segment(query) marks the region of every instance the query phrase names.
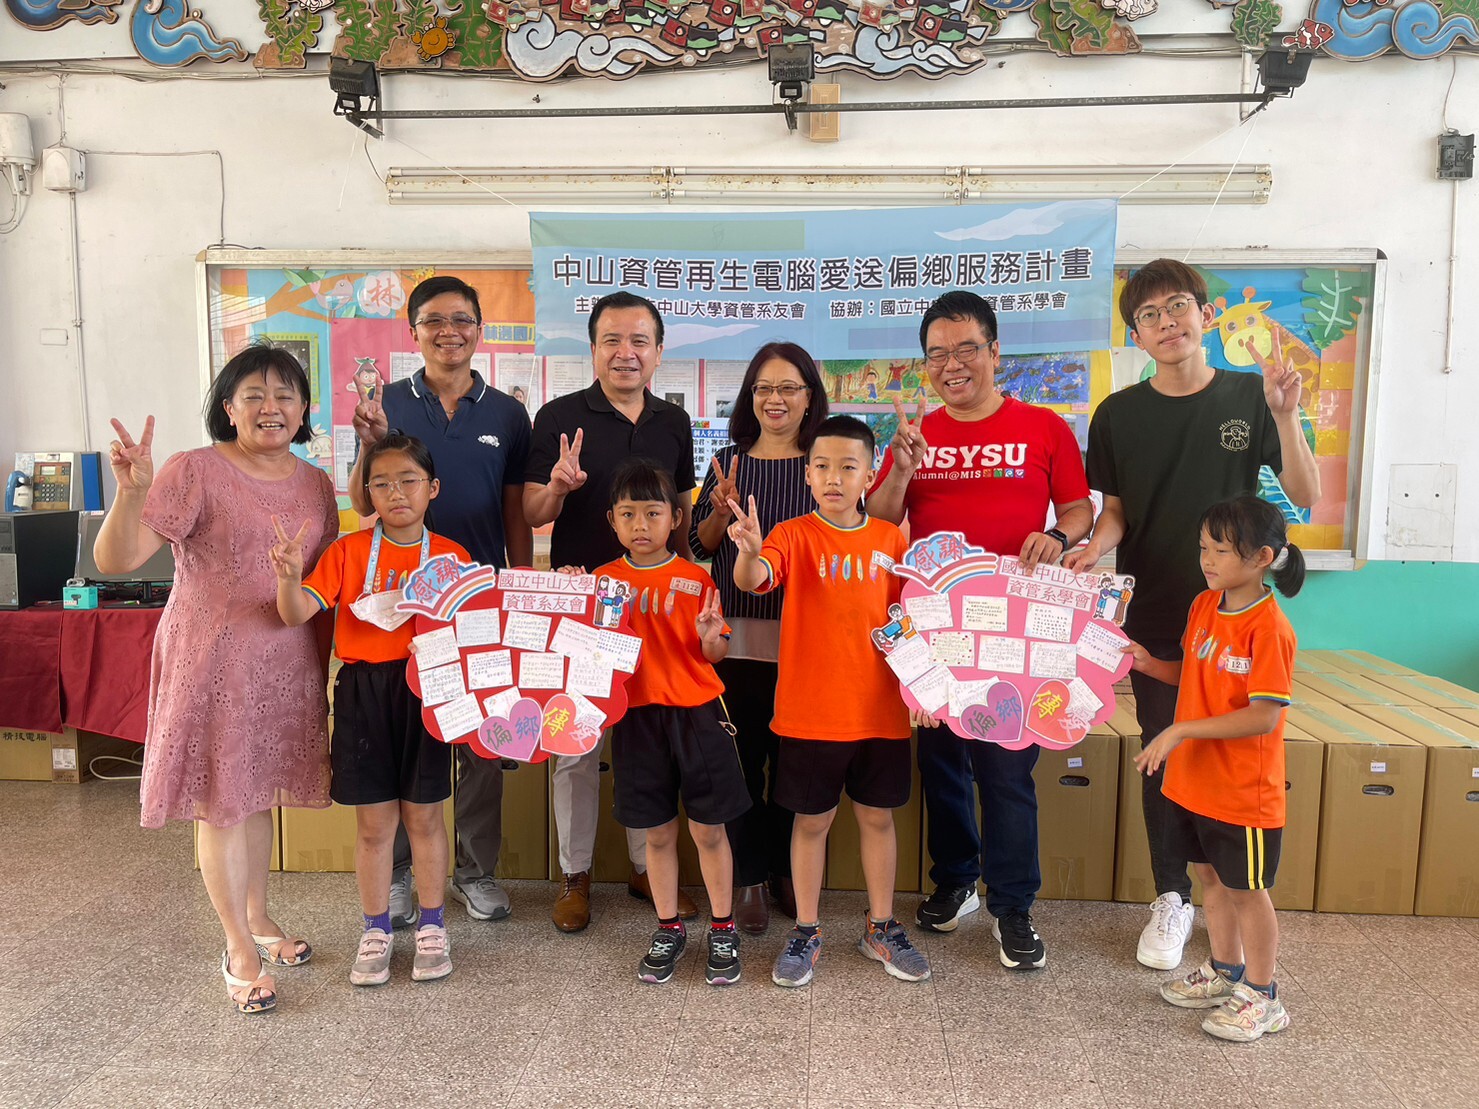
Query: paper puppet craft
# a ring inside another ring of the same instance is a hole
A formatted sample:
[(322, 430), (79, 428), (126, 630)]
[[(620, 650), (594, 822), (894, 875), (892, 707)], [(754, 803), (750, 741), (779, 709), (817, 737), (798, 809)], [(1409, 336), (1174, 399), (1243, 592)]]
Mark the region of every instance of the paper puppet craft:
[[(624, 716), (627, 706), (625, 684), (640, 658), (641, 638), (627, 633), (626, 605), (601, 604), (596, 577), (462, 563), (455, 556), (444, 555), (428, 560), (409, 577), (397, 608), (415, 615), (414, 655), (407, 669), (407, 685), (421, 698), (427, 731), (445, 742), (465, 743), (481, 756), (539, 763), (551, 755), (580, 755), (595, 749), (605, 728)], [(630, 583), (602, 578), (609, 596), (631, 598)]]
[(1131, 667), (1122, 626), (1133, 591), (1134, 578), (1115, 574), (1076, 574), (1060, 567), (1041, 565), (1028, 575), (1017, 558), (999, 556), (969, 544), (962, 533), (946, 532), (918, 539), (891, 572), (904, 579), (900, 603), (888, 607), (888, 622), (873, 631), (871, 638), (899, 679), (905, 703), (942, 721), (961, 737), (1019, 750), (1033, 743), (1058, 750), (1074, 745), (1114, 710), (1113, 684)]

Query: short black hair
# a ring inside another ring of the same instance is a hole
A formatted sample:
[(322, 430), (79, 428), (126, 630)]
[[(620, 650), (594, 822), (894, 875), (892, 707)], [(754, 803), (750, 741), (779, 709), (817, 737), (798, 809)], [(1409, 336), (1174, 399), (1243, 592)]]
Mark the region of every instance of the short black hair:
[(792, 342), (774, 341), (763, 345), (751, 359), (743, 377), (730, 417), (729, 428), (731, 441), (742, 451), (748, 451), (760, 438), (760, 425), (754, 409), (753, 387), (760, 371), (767, 362), (779, 358), (795, 367), (810, 390), (807, 409), (798, 432), (798, 445), (804, 451), (808, 450), (817, 428), (828, 418), (828, 401), (825, 385), (816, 362), (805, 349)]
[(876, 439), (870, 426), (857, 417), (846, 415), (835, 415), (827, 418), (817, 428), (811, 444), (807, 447), (807, 457), (809, 461), (812, 448), (818, 439), (825, 437), (835, 437), (855, 440), (865, 445), (871, 462), (876, 450)]
[(682, 505), (672, 474), (659, 463), (650, 458), (632, 457), (621, 463), (613, 474), (607, 508), (614, 508), (617, 503), (624, 500), (639, 502), (666, 502), (673, 508), (675, 516), (681, 512)]
[(373, 462), (381, 455), (396, 452), (403, 453), (432, 480), (437, 478), (434, 460), (427, 446), (419, 439), (394, 430), (364, 450), (361, 470), (364, 487), (368, 490)]
[(647, 298), (625, 291), (620, 291), (602, 296), (592, 307), (588, 320), (588, 333), (591, 344), (595, 345), (598, 320), (607, 309), (645, 308), (651, 315), (655, 325), (655, 341), (658, 346), (663, 346), (665, 330), (662, 317), (655, 304)]
[(941, 295), (930, 305), (921, 322), (919, 336), (921, 350), (927, 350), (927, 336), (930, 325), (938, 319), (949, 319), (953, 321), (974, 320), (979, 324), (988, 343), (996, 341), (998, 335), (995, 309), (986, 300), (977, 294), (966, 290), (954, 290)]
[(420, 308), (429, 300), (447, 293), (456, 293), (469, 301), (473, 308), (478, 323), (482, 324), (482, 315), (478, 293), (473, 287), (456, 277), (445, 275), (428, 278), (417, 285), (408, 298), (406, 307), (408, 320), (411, 326), (415, 326)]
[(304, 404), (303, 421), (291, 441), (296, 444), (308, 443), (313, 437), (308, 410), (311, 392), (306, 373), (295, 357), (288, 350), (260, 340), (248, 346), (228, 361), (213, 382), (205, 402), (205, 422), (208, 433), (215, 442), (228, 442), (237, 439), (237, 431), (225, 410), (226, 403), (233, 398), (242, 381), (255, 374), (261, 374), (265, 380), (274, 375), (294, 388)]

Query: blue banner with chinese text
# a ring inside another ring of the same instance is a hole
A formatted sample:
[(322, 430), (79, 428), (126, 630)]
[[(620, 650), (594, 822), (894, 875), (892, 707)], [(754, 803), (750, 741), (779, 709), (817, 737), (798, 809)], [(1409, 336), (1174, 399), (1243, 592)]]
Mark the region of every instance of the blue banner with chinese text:
[(1005, 204), (845, 211), (643, 214), (531, 213), (537, 353), (570, 356), (588, 351), (586, 320), (596, 298), (621, 289), (652, 298), (664, 316), (667, 354), (685, 358), (746, 359), (765, 341), (794, 341), (818, 358), (859, 359), (918, 356), (918, 327), (925, 309), (940, 293), (961, 287), (982, 294), (997, 309), (1004, 353), (1054, 353), (1106, 347), (1109, 341), (1117, 205), (1111, 200), (1075, 200), (1026, 205)]

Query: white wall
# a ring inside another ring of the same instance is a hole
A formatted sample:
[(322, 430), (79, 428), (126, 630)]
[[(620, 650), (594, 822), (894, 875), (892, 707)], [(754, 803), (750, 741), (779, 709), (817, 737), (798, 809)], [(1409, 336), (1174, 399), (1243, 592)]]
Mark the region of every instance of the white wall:
[[(1452, 57), (1428, 64), (1386, 59), (1354, 66), (1320, 58), (1306, 87), (1261, 115), (1250, 137), (1232, 106), (844, 115), (842, 142), (820, 146), (787, 131), (778, 116), (529, 122), (403, 122), (368, 151), (381, 171), (392, 165), (910, 165), (1234, 161), (1267, 162), (1275, 168), (1273, 203), (1263, 207), (1125, 206), (1120, 217), (1120, 244), (1153, 250), (1259, 246), (1308, 249), (1379, 247), (1390, 255), (1373, 488), (1373, 556), (1383, 556), (1388, 470), (1395, 463), (1454, 463), (1460, 468), (1455, 558), (1479, 562), (1479, 438), (1471, 433), (1479, 403), (1479, 320), (1471, 310), (1456, 319), (1454, 373), (1442, 374), (1451, 186), (1433, 179), (1444, 94), (1457, 65), (1448, 122), (1465, 133), (1479, 124), (1479, 61)], [(214, 157), (123, 158), (95, 152), (220, 150), (226, 175), (225, 241), (268, 248), (521, 248), (529, 243), (525, 211), (498, 207), (390, 207), (364, 155), (360, 133), (330, 114), (332, 98), (322, 78), (259, 78), (242, 66), (243, 79), (131, 81), (115, 76), (69, 76), (65, 91), (67, 141), (90, 154), (90, 188), (78, 197), (89, 433), (94, 450), (107, 446), (110, 414), (136, 428), (149, 411), (159, 416), (158, 455), (202, 442), (194, 255), (218, 239), (219, 179)], [(68, 206), (65, 197), (37, 189), (20, 229), (0, 239), (0, 359), (7, 399), (0, 407), (0, 460), (17, 449), (69, 448), (84, 437), (74, 349), (41, 344), (40, 329), (69, 327), (72, 295)], [(943, 81), (842, 79), (845, 101), (1237, 92), (1240, 66), (1233, 58), (1057, 59), (1011, 54), (979, 74)], [(538, 86), (468, 77), (391, 76), (386, 108), (541, 106), (754, 103), (770, 97), (763, 68), (751, 65), (720, 72), (650, 74), (622, 83), (577, 81)], [(27, 113), (38, 149), (58, 140), (58, 78), (5, 73), (0, 111)], [(1479, 183), (1459, 184), (1460, 307), (1476, 300), (1473, 258), (1479, 256)]]

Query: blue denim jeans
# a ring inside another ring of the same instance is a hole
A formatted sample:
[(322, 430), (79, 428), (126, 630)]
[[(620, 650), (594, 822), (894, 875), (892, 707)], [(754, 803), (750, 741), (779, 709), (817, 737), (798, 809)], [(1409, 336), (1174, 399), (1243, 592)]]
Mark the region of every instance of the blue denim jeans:
[[(946, 727), (918, 729), (918, 759), (928, 820), (928, 848), (932, 863), (929, 876), (936, 886), (973, 886), (978, 877), (987, 884), (987, 910), (997, 917), (1008, 911), (1030, 911), (1041, 884), (1038, 849), (1037, 803), (1033, 773), (1040, 749), (1034, 744), (1020, 751), (1005, 750), (992, 743), (962, 740)], [(977, 823), (976, 793), (979, 788), (981, 807), (980, 828)]]

